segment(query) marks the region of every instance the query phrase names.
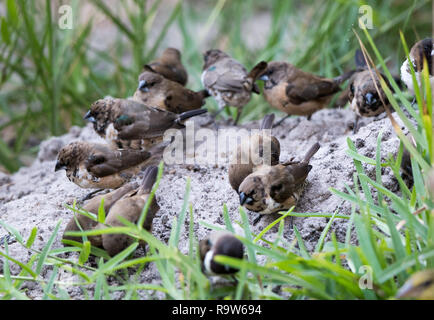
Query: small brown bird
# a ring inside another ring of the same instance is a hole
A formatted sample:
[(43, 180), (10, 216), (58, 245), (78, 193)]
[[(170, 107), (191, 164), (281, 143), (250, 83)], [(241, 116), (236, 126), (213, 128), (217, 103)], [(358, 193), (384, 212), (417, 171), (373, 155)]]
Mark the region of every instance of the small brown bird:
[(228, 266), (215, 262), (214, 258), (217, 254), (234, 258), (242, 259), (244, 254), (244, 247), (241, 241), (239, 240), (229, 232), (219, 231), (213, 231), (205, 238), (199, 242), (199, 249), (203, 272), (209, 275), (223, 275), (236, 273), (238, 270)]
[(302, 161), (298, 162), (289, 162), (273, 166), (263, 165), (255, 169), (253, 173), (246, 177), (239, 187), (240, 204), (249, 210), (263, 214), (269, 214), (290, 208), (296, 205), (305, 187), (305, 181), (312, 167), (309, 162), (313, 155), (318, 151), (320, 147), (319, 143), (315, 143), (308, 151)]
[(178, 115), (169, 111), (147, 106), (141, 103), (132, 100), (107, 98), (98, 100), (92, 104), (90, 109), (83, 118), (93, 123), (94, 130), (111, 145), (115, 148), (128, 149), (145, 149), (147, 150), (162, 141), (165, 131), (171, 128), (180, 129), (184, 127), (183, 122), (190, 118), (207, 112), (207, 109), (198, 109), (185, 112)]
[[(84, 204), (83, 209), (88, 212), (98, 215), (98, 211), (101, 204), (101, 200), (104, 199), (104, 210), (107, 214), (116, 201), (117, 201), (126, 194), (130, 192), (138, 187), (138, 183), (132, 182), (134, 183), (128, 183), (121, 187), (106, 194), (99, 195), (89, 200)], [(91, 230), (97, 226), (98, 222), (91, 219), (84, 215), (78, 214), (77, 213), (76, 217), (71, 218), (65, 229), (63, 236), (63, 239), (67, 240), (71, 240), (81, 242), (83, 237), (64, 235), (68, 232), (73, 231), (82, 231)], [(92, 245), (98, 247), (102, 247), (102, 240), (101, 236), (89, 236), (88, 239)]]
[(255, 82), (258, 78), (267, 68), (267, 63), (263, 61), (259, 62), (249, 73), (246, 68), (239, 62), (231, 57), (223, 51), (217, 49), (209, 50), (204, 53), (204, 62), (203, 71), (201, 79), (204, 86), (215, 99), (219, 106), (219, 110), (216, 115), (220, 113), (227, 106), (237, 107), (237, 116), (234, 123), (238, 122), (243, 106), (247, 104), (250, 100), (252, 91), (259, 94), (260, 92)]
[[(118, 218), (120, 216), (132, 223), (136, 224), (139, 220), (140, 216), (149, 196), (157, 177), (158, 169), (156, 166), (150, 166), (145, 170), (143, 179), (139, 188), (125, 195), (112, 206), (106, 219), (105, 224), (112, 227), (125, 226)], [(125, 234), (120, 234), (114, 233), (112, 234), (102, 234), (102, 241), (103, 247), (112, 257), (131, 245), (134, 240), (133, 238)], [(146, 217), (143, 223), (143, 228), (148, 231), (152, 231), (152, 224), (155, 214), (159, 211), (159, 206), (154, 196), (146, 214)], [(139, 243), (144, 247), (145, 243), (141, 242)]]
[(286, 119), (290, 115), (306, 115), (309, 120), (313, 113), (327, 106), (335, 93), (341, 90), (340, 85), (352, 75), (355, 71), (351, 71), (332, 79), (325, 78), (300, 70), (290, 63), (273, 61), (275, 62), (269, 62), (265, 72), (259, 79), (265, 81), (263, 92), (266, 100), (271, 106), (288, 114), (288, 116), (282, 119), (276, 126)]
[[(434, 38), (426, 38), (414, 44), (409, 54), (411, 62), (415, 71), (417, 81), (419, 86), (421, 86), (422, 73), (423, 69), (423, 62), (424, 58), (427, 60), (429, 79), (432, 91), (434, 92)], [(401, 66), (401, 78), (408, 88), (411, 93), (414, 94), (414, 87), (409, 64), (407, 58)]]
[[(238, 188), (247, 176), (253, 172), (254, 168), (260, 165), (276, 165), (279, 163), (280, 151), (280, 144), (277, 138), (262, 132), (249, 136), (248, 141), (242, 141), (233, 152), (233, 157), (231, 160), (228, 171), (229, 182), (234, 190), (238, 193)], [(268, 130), (272, 128), (274, 118), (274, 114), (269, 114), (264, 117), (259, 130)], [(252, 157), (259, 157), (253, 159)]]
[[(349, 86), (348, 99), (350, 104), (350, 108), (356, 113), (356, 117), (354, 125), (354, 133), (357, 132), (357, 128), (359, 117), (374, 117), (386, 111), (381, 99), (382, 98), (385, 104), (389, 106), (389, 101), (381, 86), (378, 76), (374, 69), (370, 71), (361, 50), (356, 50), (355, 59), (357, 70), (357, 72), (353, 74), (349, 82)], [(381, 76), (388, 85), (393, 92), (393, 89), (385, 76), (381, 74)]]
[(123, 150), (112, 150), (108, 145), (77, 141), (64, 146), (59, 152), (55, 168), (55, 172), (65, 168), (68, 179), (83, 188), (92, 188), (115, 189), (122, 185), (148, 165), (155, 164), (159, 161), (162, 155), (161, 148), (148, 151), (127, 149)]
[(174, 48), (166, 48), (160, 57), (153, 61), (149, 63), (144, 65), (144, 71), (149, 71), (157, 73), (161, 75), (167, 79), (174, 81), (184, 86), (187, 84), (188, 76), (186, 70), (181, 61), (181, 55), (180, 51)]
[(412, 275), (398, 292), (396, 297), (399, 299), (406, 298), (412, 298), (420, 300), (434, 300), (434, 269), (426, 269), (428, 270), (419, 271)]
[(205, 101), (204, 99), (209, 96), (208, 92), (204, 90), (197, 92), (188, 89), (176, 82), (169, 80), (158, 74), (153, 72), (146, 71), (139, 75), (139, 84), (137, 89), (134, 94), (133, 99), (138, 102), (143, 103), (146, 105), (152, 106), (178, 114), (184, 112), (199, 109), (204, 105)]

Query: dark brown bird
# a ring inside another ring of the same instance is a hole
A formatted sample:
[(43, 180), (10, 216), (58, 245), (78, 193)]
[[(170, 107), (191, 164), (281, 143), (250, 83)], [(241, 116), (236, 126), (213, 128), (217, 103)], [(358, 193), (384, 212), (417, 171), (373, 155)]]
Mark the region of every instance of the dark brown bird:
[[(354, 132), (357, 132), (357, 128), (359, 117), (373, 117), (385, 112), (385, 108), (381, 99), (382, 99), (386, 105), (390, 105), (386, 95), (382, 89), (378, 75), (374, 69), (369, 70), (361, 50), (356, 50), (355, 59), (357, 70), (352, 76), (349, 82), (349, 86), (348, 99), (350, 104), (350, 108), (356, 113), (356, 118), (354, 126)], [(381, 74), (381, 76), (388, 85), (393, 92), (393, 89), (385, 76)]]
[(258, 78), (264, 72), (267, 67), (267, 63), (263, 61), (259, 62), (249, 73), (246, 68), (239, 62), (231, 57), (223, 51), (217, 49), (209, 50), (204, 53), (204, 63), (202, 77), (202, 82), (204, 86), (217, 102), (219, 107), (218, 114), (227, 106), (237, 107), (237, 116), (234, 123), (238, 122), (243, 106), (247, 104), (250, 100), (252, 91), (259, 94), (259, 90), (255, 82)]
[(313, 113), (327, 106), (335, 93), (341, 90), (340, 85), (352, 75), (354, 71), (348, 72), (338, 77), (331, 79), (325, 78), (300, 70), (290, 63), (273, 61), (275, 62), (269, 62), (265, 72), (259, 79), (265, 81), (263, 92), (266, 100), (271, 106), (284, 112), (289, 115), (305, 115), (309, 119)]
[[(125, 226), (118, 218), (121, 217), (135, 224), (138, 222), (144, 207), (147, 201), (153, 186), (157, 178), (158, 168), (154, 166), (146, 168), (144, 173), (144, 177), (139, 188), (125, 195), (112, 206), (106, 219), (105, 224), (112, 227)], [(103, 248), (112, 256), (122, 251), (134, 242), (135, 239), (125, 234), (112, 233), (114, 234), (102, 234), (102, 240)], [(146, 214), (146, 217), (143, 223), (143, 228), (148, 231), (152, 231), (152, 224), (155, 214), (159, 211), (159, 206), (154, 196)], [(139, 243), (144, 247), (145, 243), (141, 242)]]
[(298, 162), (289, 162), (272, 166), (265, 165), (260, 166), (241, 183), (239, 190), (240, 204), (249, 210), (263, 214), (269, 214), (290, 208), (296, 205), (305, 187), (305, 181), (312, 167), (309, 163), (312, 156), (319, 150), (320, 146), (317, 142), (308, 151), (302, 161)]
[[(409, 54), (411, 62), (415, 71), (416, 77), (419, 87), (421, 86), (422, 73), (423, 69), (423, 63), (424, 57), (427, 61), (428, 71), (429, 75), (429, 79), (432, 91), (434, 92), (434, 38), (427, 38), (422, 40), (421, 40), (414, 44)], [(401, 78), (408, 88), (411, 93), (414, 94), (414, 86), (411, 74), (411, 72), (408, 60), (406, 59), (401, 67)]]
[(107, 145), (80, 141), (73, 142), (63, 147), (59, 152), (55, 168), (55, 172), (65, 168), (68, 179), (83, 188), (92, 188), (115, 189), (122, 185), (140, 172), (144, 168), (149, 165), (158, 163), (162, 155), (162, 148), (148, 151), (124, 149), (126, 150), (113, 150)]
[[(280, 151), (280, 144), (277, 138), (268, 134), (264, 131), (260, 133), (254, 134), (246, 138), (246, 141), (242, 141), (233, 152), (233, 157), (229, 166), (228, 173), (229, 181), (233, 189), (238, 193), (238, 189), (240, 185), (247, 176), (252, 173), (255, 167), (262, 165), (276, 165), (279, 163)], [(265, 116), (261, 124), (260, 129), (261, 130), (271, 130), (274, 119), (274, 114), (270, 114)]]
[(188, 75), (184, 66), (181, 61), (181, 55), (180, 51), (174, 48), (166, 48), (162, 55), (155, 60), (149, 63), (144, 65), (144, 71), (149, 71), (157, 73), (161, 75), (167, 79), (174, 81), (184, 86), (186, 85), (188, 79)]
[(165, 131), (172, 128), (177, 129), (184, 128), (183, 122), (190, 118), (207, 112), (206, 109), (199, 109), (185, 112), (181, 114), (177, 114), (169, 111), (147, 106), (141, 103), (132, 100), (107, 98), (98, 100), (92, 104), (90, 109), (83, 118), (93, 123), (94, 130), (111, 145), (115, 148), (130, 149), (143, 149), (147, 150), (162, 141)]
[(236, 273), (238, 270), (228, 266), (215, 262), (214, 258), (217, 254), (234, 258), (242, 259), (244, 254), (244, 247), (241, 241), (239, 240), (229, 232), (215, 231), (210, 234), (199, 242), (199, 249), (203, 272), (209, 275), (223, 275)]
[[(101, 200), (104, 199), (104, 210), (107, 215), (110, 209), (114, 204), (117, 201), (126, 194), (137, 188), (139, 184), (135, 183), (128, 183), (121, 187), (106, 194), (99, 195), (87, 201), (84, 205), (82, 209), (93, 214), (98, 215), (98, 211), (101, 204)], [(64, 235), (68, 232), (75, 231), (82, 231), (91, 230), (95, 228), (98, 224), (98, 222), (91, 219), (85, 215), (77, 214), (76, 217), (71, 218), (65, 229), (63, 236), (63, 239), (67, 240), (71, 240), (79, 242), (82, 242), (82, 237)], [(98, 247), (102, 247), (102, 240), (101, 236), (88, 236), (88, 240), (90, 241), (92, 245)]]
[(157, 73), (146, 71), (139, 76), (139, 84), (137, 89), (134, 94), (133, 99), (138, 102), (143, 103), (146, 105), (152, 106), (178, 114), (184, 112), (199, 109), (205, 104), (205, 98), (209, 96), (208, 92), (205, 89), (198, 92), (193, 91), (184, 87), (178, 83), (167, 79)]

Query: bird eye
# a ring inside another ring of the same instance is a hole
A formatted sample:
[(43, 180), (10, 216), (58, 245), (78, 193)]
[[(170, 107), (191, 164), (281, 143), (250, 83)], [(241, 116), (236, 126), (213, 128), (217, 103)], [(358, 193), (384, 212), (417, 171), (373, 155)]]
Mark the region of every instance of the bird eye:
[(424, 281), (421, 285), (421, 287), (426, 288), (432, 285), (433, 283), (433, 281), (431, 280), (426, 280), (428, 281)]
[(350, 88), (351, 93), (354, 94), (354, 87), (353, 83), (351, 83)]

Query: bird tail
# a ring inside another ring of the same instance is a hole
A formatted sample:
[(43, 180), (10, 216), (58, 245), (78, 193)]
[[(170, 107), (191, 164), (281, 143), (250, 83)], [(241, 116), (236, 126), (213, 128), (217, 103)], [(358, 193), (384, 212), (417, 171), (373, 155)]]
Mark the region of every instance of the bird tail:
[(355, 53), (355, 61), (356, 67), (362, 69), (366, 69), (368, 66), (364, 56), (361, 50), (359, 49), (357, 49)]
[(260, 130), (269, 129), (271, 129), (275, 118), (275, 116), (272, 112), (272, 114), (269, 114), (265, 115), (262, 121), (260, 128)]
[(199, 94), (201, 96), (202, 100), (208, 97), (210, 97), (210, 96), (209, 92), (205, 89), (202, 90), (197, 92), (197, 94)]
[(333, 78), (333, 82), (338, 85), (342, 84), (344, 82), (348, 79), (355, 73), (358, 71), (354, 69), (355, 70), (351, 70), (337, 77)]
[(144, 176), (137, 194), (145, 194), (150, 193), (155, 182), (157, 178), (158, 171), (158, 167), (154, 166), (148, 166), (144, 171)]
[(200, 115), (205, 113), (208, 111), (205, 109), (197, 109), (193, 110), (184, 112), (179, 115), (177, 120), (175, 121), (179, 123), (180, 123), (192, 117)]
[(253, 82), (257, 80), (266, 70), (268, 65), (267, 62), (263, 61), (261, 61), (253, 67), (253, 69), (248, 73), (247, 78), (251, 79), (252, 81)]
[(313, 156), (320, 148), (320, 144), (317, 142), (309, 149), (304, 158), (301, 162), (304, 163), (309, 163), (310, 160)]

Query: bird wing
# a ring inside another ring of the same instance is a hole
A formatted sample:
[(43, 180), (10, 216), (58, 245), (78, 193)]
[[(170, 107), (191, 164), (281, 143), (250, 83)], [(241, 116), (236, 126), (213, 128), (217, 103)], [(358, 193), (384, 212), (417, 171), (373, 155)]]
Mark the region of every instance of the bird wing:
[(106, 148), (97, 148), (86, 160), (85, 165), (87, 170), (93, 174), (97, 177), (104, 177), (113, 174), (117, 173), (131, 167), (138, 165), (146, 160), (151, 157), (151, 153), (146, 151), (138, 150), (121, 150), (113, 151)]
[(166, 98), (165, 98), (164, 102), (166, 109), (176, 113), (181, 113), (190, 110), (198, 109), (204, 104), (204, 100), (201, 92), (195, 92), (184, 87), (176, 83), (179, 87), (172, 86), (167, 92)]
[(203, 83), (206, 88), (211, 88), (215, 90), (226, 91), (238, 91), (243, 90), (243, 83), (247, 75), (247, 71), (241, 64), (236, 61), (232, 59), (223, 59), (223, 61), (219, 61), (206, 70)]
[[(123, 121), (115, 121), (115, 129), (118, 130), (118, 138), (127, 140), (142, 139), (157, 137), (163, 135), (165, 130), (173, 126), (174, 121), (177, 119), (177, 114), (165, 110), (149, 107), (143, 112), (128, 115), (128, 118), (132, 119), (132, 121), (123, 125)], [(117, 119), (121, 119), (123, 115)]]
[(302, 104), (301, 103), (318, 99), (335, 93), (340, 91), (340, 87), (333, 82), (327, 79), (319, 79), (313, 83), (311, 80), (303, 81), (288, 83), (286, 89), (286, 94), (289, 99), (291, 103), (296, 104)]

